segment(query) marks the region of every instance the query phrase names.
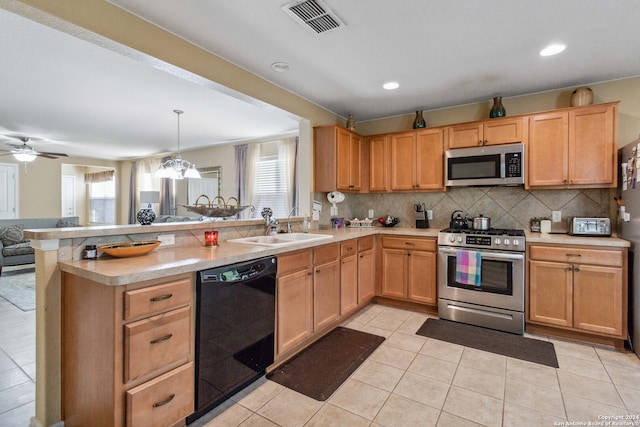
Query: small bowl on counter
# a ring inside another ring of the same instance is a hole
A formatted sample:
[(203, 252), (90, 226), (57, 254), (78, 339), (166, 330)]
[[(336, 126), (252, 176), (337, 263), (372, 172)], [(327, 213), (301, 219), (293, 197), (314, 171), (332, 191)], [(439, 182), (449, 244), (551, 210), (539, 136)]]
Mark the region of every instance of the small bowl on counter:
[(385, 227), (392, 227), (398, 224), (399, 222), (399, 218), (391, 216), (387, 216), (386, 218), (378, 218), (378, 222), (384, 226)]
[(100, 245), (99, 248), (102, 252), (114, 257), (128, 257), (144, 255), (152, 251), (159, 246), (161, 242), (158, 240), (150, 240), (148, 241), (144, 241), (122, 242)]

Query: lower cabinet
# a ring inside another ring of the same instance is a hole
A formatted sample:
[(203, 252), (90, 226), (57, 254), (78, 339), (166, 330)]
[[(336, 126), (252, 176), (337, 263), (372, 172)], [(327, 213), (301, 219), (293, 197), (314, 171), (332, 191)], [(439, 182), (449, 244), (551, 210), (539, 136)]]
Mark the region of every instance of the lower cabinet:
[(436, 240), (432, 238), (408, 237), (398, 237), (382, 236), (382, 276), (381, 295), (387, 297), (434, 305), (437, 305), (436, 286)]
[(528, 248), (528, 323), (547, 325), (584, 333), (590, 333), (622, 339), (626, 339), (627, 324), (626, 319), (627, 307), (626, 278), (627, 250), (623, 248), (591, 247), (581, 246), (565, 246), (530, 244)]
[(278, 275), (276, 297), (276, 362), (293, 354), (333, 327), (337, 326), (340, 322), (373, 299), (376, 287), (375, 266), (374, 235), (358, 238), (278, 255)]
[(62, 357), (63, 409), (65, 426), (106, 426), (113, 427), (166, 426), (181, 422), (194, 411), (194, 371), (192, 345), (194, 338), (192, 323), (194, 282), (192, 273), (129, 285), (108, 286), (64, 272), (62, 277), (63, 319), (62, 335), (63, 351)]

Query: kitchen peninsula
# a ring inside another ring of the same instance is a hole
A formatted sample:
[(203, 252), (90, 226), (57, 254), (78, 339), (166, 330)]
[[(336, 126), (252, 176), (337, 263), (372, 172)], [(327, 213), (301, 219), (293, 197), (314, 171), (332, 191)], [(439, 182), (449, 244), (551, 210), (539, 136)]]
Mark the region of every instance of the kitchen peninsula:
[[(281, 255), (328, 244), (326, 240), (294, 244), (277, 248), (246, 245), (224, 242), (230, 238), (261, 234), (263, 229), (262, 220), (232, 221), (158, 224), (150, 226), (119, 226), (37, 230), (25, 231), (25, 236), (31, 239), (36, 249), (37, 392), (36, 401), (39, 419), (49, 425), (63, 419), (62, 388), (63, 379), (62, 358), (63, 322), (62, 277), (66, 275), (79, 278), (108, 293), (129, 287), (133, 290), (144, 289), (136, 284), (143, 282), (146, 286), (169, 281), (173, 283), (187, 283), (187, 298), (193, 298), (194, 272), (200, 270), (271, 255)], [(175, 234), (175, 245), (159, 248), (144, 256), (129, 258), (102, 257), (96, 260), (83, 260), (80, 255), (85, 244), (96, 244), (120, 241), (156, 239), (158, 234)], [(331, 245), (371, 236), (377, 239), (373, 249), (376, 277), (380, 277), (379, 237), (383, 235), (399, 238), (436, 240), (438, 229), (392, 228), (352, 229), (313, 231), (332, 234)], [(537, 233), (527, 233), (528, 243), (601, 246), (628, 248), (628, 242), (615, 238), (596, 238), (544, 235)], [(206, 247), (202, 244), (204, 230), (217, 229), (222, 237), (219, 247)], [(102, 305), (108, 303), (101, 299), (87, 300), (87, 309), (91, 310), (91, 304)], [(76, 283), (78, 300), (83, 302), (82, 283)], [(121, 309), (122, 301), (118, 300), (117, 304), (109, 303), (111, 307)], [(376, 283), (376, 295), (380, 296), (379, 283)], [(191, 305), (191, 300), (183, 306)], [(294, 352), (299, 348), (292, 346)]]

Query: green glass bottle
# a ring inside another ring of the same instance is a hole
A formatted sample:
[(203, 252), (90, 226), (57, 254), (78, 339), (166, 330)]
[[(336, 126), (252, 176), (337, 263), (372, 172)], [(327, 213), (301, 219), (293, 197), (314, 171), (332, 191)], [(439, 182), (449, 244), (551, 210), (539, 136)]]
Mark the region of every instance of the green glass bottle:
[(494, 103), (490, 111), (489, 117), (491, 118), (504, 117), (506, 116), (506, 111), (503, 105), (502, 104), (502, 97), (498, 96), (493, 98)]

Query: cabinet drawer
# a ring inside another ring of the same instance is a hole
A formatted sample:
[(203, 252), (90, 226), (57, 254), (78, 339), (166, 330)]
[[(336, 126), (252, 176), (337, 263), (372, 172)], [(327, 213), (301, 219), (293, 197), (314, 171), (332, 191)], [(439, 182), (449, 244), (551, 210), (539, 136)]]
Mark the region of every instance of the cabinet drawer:
[(621, 267), (623, 264), (623, 252), (618, 250), (596, 249), (590, 249), (578, 247), (556, 247), (531, 245), (529, 248), (529, 259), (564, 262)]
[(150, 426), (164, 426), (171, 425), (190, 415), (194, 410), (194, 374), (193, 363), (188, 363), (126, 392), (126, 423), (127, 427)]
[(354, 240), (350, 240), (342, 242), (340, 245), (340, 253), (341, 257), (345, 257), (353, 255), (355, 255), (357, 251), (357, 243), (355, 239)]
[(157, 370), (172, 363), (187, 361), (190, 351), (191, 336), (190, 332), (191, 318), (191, 307), (189, 306), (128, 324), (124, 326), (124, 379), (125, 383)]
[(324, 263), (333, 261), (338, 259), (339, 249), (337, 243), (318, 247), (313, 249), (313, 261), (314, 265), (322, 264)]
[(183, 279), (167, 283), (130, 291), (124, 292), (124, 320), (128, 320), (157, 313), (186, 304), (190, 304), (192, 300), (192, 284), (190, 279)]
[(436, 240), (434, 239), (419, 238), (401, 237), (382, 237), (382, 243), (383, 247), (387, 248), (415, 250), (436, 251)]
[(278, 259), (278, 276), (285, 275), (296, 271), (308, 269), (311, 265), (311, 250), (304, 250), (276, 256)]
[(360, 252), (370, 250), (373, 248), (374, 244), (374, 236), (367, 236), (369, 237), (364, 237), (359, 239), (358, 242), (358, 251)]

